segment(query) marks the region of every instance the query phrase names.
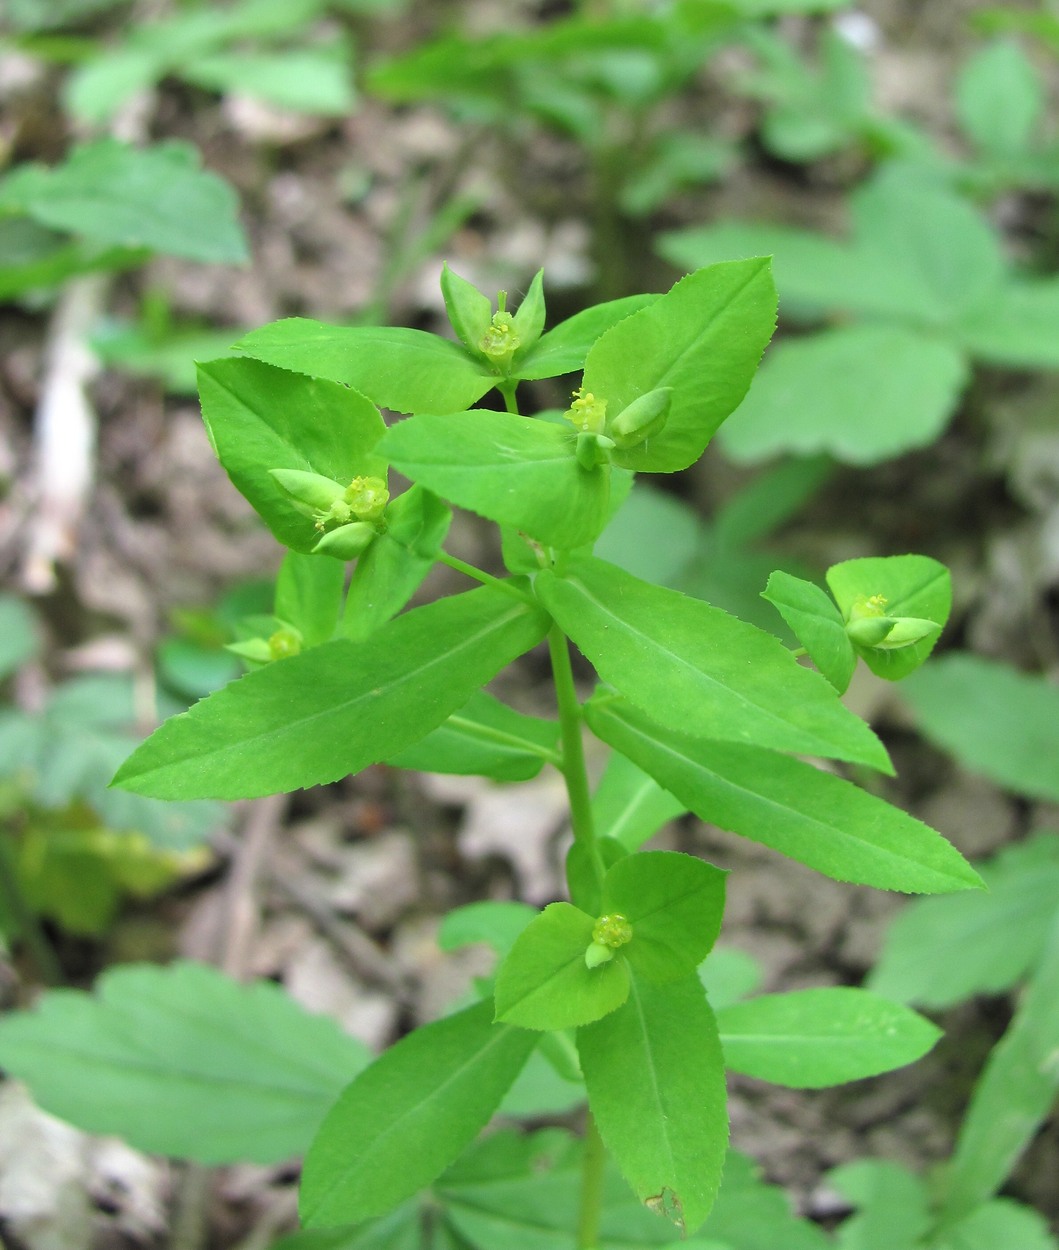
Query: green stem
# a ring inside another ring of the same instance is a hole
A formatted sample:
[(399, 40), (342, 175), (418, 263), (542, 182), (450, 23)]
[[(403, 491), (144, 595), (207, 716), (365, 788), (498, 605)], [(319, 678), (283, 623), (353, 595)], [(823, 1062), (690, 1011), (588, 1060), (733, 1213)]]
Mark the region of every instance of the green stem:
[(516, 415), (521, 415), (519, 411), (516, 394), (517, 386), (517, 381), (512, 379), (508, 379), (504, 381), (498, 382), (497, 387), (504, 399), (507, 412)]
[(582, 737), (582, 711), (577, 697), (566, 635), (554, 624), (548, 634), (549, 647), (559, 713), (562, 749), (562, 770), (569, 798), (572, 829), (575, 841), (583, 846), (588, 853), (598, 880), (602, 883), (604, 868), (595, 834)]
[(483, 584), (502, 591), (524, 602), (533, 605), (537, 604), (530, 594), (520, 590), (508, 580), (496, 577), (444, 551), (439, 551), (436, 557), (437, 561)]
[(587, 1115), (584, 1135), (581, 1186), (581, 1197), (577, 1233), (577, 1250), (597, 1250), (603, 1199), (605, 1149), (594, 1118), (590, 1111)]
[(46, 985), (60, 985), (64, 979), (58, 958), (41, 925), (39, 917), (27, 899), (19, 883), (17, 863), (10, 844), (11, 833), (0, 829), (0, 900), (14, 923), (15, 928), (27, 947), (41, 979)]

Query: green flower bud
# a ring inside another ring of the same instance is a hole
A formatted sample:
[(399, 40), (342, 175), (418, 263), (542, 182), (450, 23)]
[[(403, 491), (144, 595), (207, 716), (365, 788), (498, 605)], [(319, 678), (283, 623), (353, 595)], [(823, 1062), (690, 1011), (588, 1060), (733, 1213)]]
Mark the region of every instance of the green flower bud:
[(369, 523), (357, 521), (340, 526), (325, 533), (313, 548), (313, 553), (331, 555), (343, 560), (354, 560), (367, 548), (377, 535), (375, 527)]
[(318, 513), (326, 513), (333, 504), (343, 499), (344, 489), (339, 483), (316, 473), (287, 469), (275, 469), (268, 471), (285, 495), (307, 516), (314, 516)]
[(607, 431), (619, 448), (625, 450), (639, 445), (661, 432), (667, 421), (671, 405), (673, 387), (659, 387), (641, 396), (629, 405), (608, 424)]
[(874, 645), (881, 650), (895, 650), (914, 645), (922, 640), (935, 636), (941, 632), (941, 627), (935, 622), (922, 618), (899, 617), (892, 619), (892, 626), (884, 639)]
[(516, 351), (522, 344), (512, 316), (502, 309), (492, 316), (490, 325), (479, 343), (480, 350), (496, 365), (501, 366), (508, 364)]
[(270, 659), (276, 660), (299, 654), (302, 650), (304, 640), (300, 631), (291, 626), (283, 626), (270, 636), (267, 642), (267, 646)]
[(612, 949), (616, 949), (628, 943), (633, 938), (633, 931), (632, 926), (626, 917), (618, 913), (609, 913), (598, 918), (592, 932), (593, 942)]
[(270, 662), (273, 658), (268, 642), (262, 638), (252, 638), (239, 642), (227, 644), (225, 649), (253, 663), (262, 664)]
[(386, 483), (382, 478), (357, 476), (344, 491), (344, 501), (349, 505), (352, 515), (361, 521), (377, 521), (382, 517), (390, 498)]
[(614, 441), (605, 435), (596, 433), (582, 432), (577, 437), (575, 450), (577, 458), (582, 467), (589, 470), (610, 462), (610, 455), (615, 446)]
[(573, 392), (571, 407), (563, 414), (581, 433), (604, 434), (607, 403), (605, 399), (598, 399), (591, 393), (586, 393), (582, 387)]
[(873, 648), (880, 646), (894, 628), (895, 618), (884, 616), (876, 616), (850, 620), (846, 625), (846, 632), (851, 641), (860, 646)]

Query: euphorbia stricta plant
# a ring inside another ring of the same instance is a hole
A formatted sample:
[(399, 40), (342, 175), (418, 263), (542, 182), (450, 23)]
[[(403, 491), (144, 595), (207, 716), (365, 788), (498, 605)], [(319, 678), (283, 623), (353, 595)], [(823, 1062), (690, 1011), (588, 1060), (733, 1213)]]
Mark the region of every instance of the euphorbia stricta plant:
[[(834, 988), (756, 997), (714, 1013), (699, 971), (721, 928), (726, 872), (690, 854), (639, 850), (651, 828), (595, 821), (582, 735), (597, 735), (630, 776), (668, 791), (676, 805), (841, 880), (907, 892), (949, 892), (978, 885), (976, 874), (938, 833), (806, 756), (892, 772), (884, 744), (839, 701), (859, 655), (884, 677), (899, 677), (925, 659), (950, 609), (947, 571), (921, 555), (850, 561), (829, 571), (831, 591), (777, 573), (767, 590), (819, 672), (776, 638), (704, 602), (646, 582), (593, 555), (593, 546), (638, 473), (673, 473), (692, 465), (745, 394), (775, 324), (776, 300), (767, 259), (711, 265), (680, 280), (666, 295), (629, 298), (591, 308), (546, 332), (541, 274), (513, 313), (446, 269), (441, 284), (457, 342), (412, 329), (337, 328), (302, 319), (284, 320), (246, 336), (237, 356), (201, 366), (202, 409), (213, 444), (231, 478), (290, 552), (277, 582), (276, 617), (242, 647), (254, 671), (162, 726), (120, 769), (118, 784), (151, 796), (245, 798), (333, 781), (376, 762), (517, 781), (553, 765), (568, 786), (573, 842), (565, 865), (569, 895), (523, 923), (478, 1002), (408, 1034), (345, 1088), (306, 1157), (300, 1208), (306, 1226), (348, 1225), (384, 1214), (431, 1183), (474, 1141), (535, 1049), (588, 1093), (579, 1247), (598, 1245), (601, 1179), (608, 1152), (643, 1203), (691, 1233), (708, 1219), (727, 1151), (724, 1066), (795, 1086), (818, 1086), (876, 1073), (919, 1057), (937, 1032), (916, 1014), (860, 989)], [(558, 719), (525, 717), (482, 690), (506, 665), (545, 641), (550, 652)], [(499, 525), (506, 576), (491, 575), (444, 549), (452, 507), (466, 508)], [(523, 415), (517, 400), (521, 382), (583, 373), (567, 408)], [(412, 609), (405, 607), (435, 561), (449, 565), (478, 586)], [(584, 703), (575, 688), (569, 643), (594, 667), (600, 683)], [(391, 467), (413, 484), (391, 496)], [(404, 415), (387, 428), (379, 407)]]

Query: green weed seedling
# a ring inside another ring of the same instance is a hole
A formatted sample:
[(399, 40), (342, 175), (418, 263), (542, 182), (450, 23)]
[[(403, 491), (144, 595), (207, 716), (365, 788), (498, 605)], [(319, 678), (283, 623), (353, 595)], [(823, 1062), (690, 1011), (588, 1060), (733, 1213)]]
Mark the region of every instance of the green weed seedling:
[(970, 204), (907, 166), (888, 166), (856, 192), (850, 201), (851, 235), (845, 242), (789, 227), (731, 223), (663, 234), (658, 250), (676, 264), (700, 264), (767, 251), (774, 253), (777, 279), (791, 322), (828, 323), (812, 333), (786, 339), (770, 352), (749, 396), (721, 436), (725, 451), (738, 461), (755, 461), (782, 452), (827, 453), (849, 464), (871, 464), (933, 442), (945, 428), (969, 382), (973, 363), (1020, 368), (1059, 368), (1059, 281), (1020, 274), (1006, 261), (994, 231)]
[[(50, 921), (72, 935), (97, 936), (107, 931), (124, 896), (147, 898), (206, 862), (205, 842), (222, 818), (218, 805), (199, 802), (166, 804), (107, 788), (110, 775), (136, 742), (132, 682), (124, 675), (90, 673), (66, 680), (50, 690), (39, 709), (27, 710), (6, 702), (0, 707), (0, 933), (10, 946), (25, 944), (44, 980), (58, 980), (61, 974), (40, 922)], [(37, 657), (40, 635), (35, 618), (19, 598), (0, 595), (0, 682)]]
[[(640, 849), (662, 821), (684, 809), (841, 880), (908, 892), (945, 893), (979, 886), (978, 876), (937, 832), (802, 755), (892, 771), (880, 739), (840, 703), (835, 687), (774, 637), (703, 601), (646, 581), (592, 553), (636, 473), (674, 473), (694, 463), (746, 391), (775, 323), (775, 293), (766, 259), (714, 264), (682, 279), (668, 293), (599, 304), (548, 330), (541, 274), (514, 312), (446, 269), (441, 284), (457, 343), (415, 329), (329, 326), (297, 317), (261, 328), (240, 341), (240, 355), (200, 366), (201, 403), (212, 443), (231, 477), (289, 552), (249, 673), (166, 723), (118, 769), (118, 787), (162, 799), (251, 797), (330, 782), (375, 763), (517, 781), (552, 765), (565, 778), (574, 838), (565, 866), (569, 894), (539, 911), (512, 902), (459, 911), (441, 926), (445, 945), (486, 939), (500, 960), (467, 1005), (410, 1033), (372, 1062), (269, 987), (238, 988), (203, 969), (116, 969), (94, 995), (58, 994), (0, 1024), (0, 1061), (53, 1110), (85, 1125), (208, 1162), (308, 1149), (301, 1188), (302, 1240), (335, 1236), (343, 1246), (495, 1246), (515, 1228), (526, 1247), (652, 1245), (687, 1233), (699, 1249), (752, 1250), (759, 1227), (793, 1248), (828, 1244), (727, 1150), (724, 1067), (804, 1089), (852, 1080), (911, 1062), (932, 1046), (938, 1030), (911, 1010), (869, 991), (840, 987), (744, 997), (732, 992), (733, 961), (711, 952), (722, 924), (726, 873), (690, 854)], [(948, 577), (932, 560), (853, 561), (832, 570), (832, 626), (889, 678), (921, 661), (948, 613)], [(526, 717), (484, 689), (500, 670), (542, 643), (550, 654), (558, 719)], [(497, 523), (505, 574), (478, 569), (444, 547), (453, 506)], [(567, 1107), (587, 1099), (586, 1134), (482, 1132), (497, 1112)], [(582, 373), (568, 408), (521, 414), (522, 382)], [(434, 563), (459, 571), (476, 587), (411, 609), (407, 605)], [(610, 765), (594, 795), (585, 769), (585, 730), (611, 749)], [(152, 1091), (175, 1071), (184, 1113), (150, 1115)], [(594, 667), (600, 683), (585, 702), (574, 687), (571, 642)], [(198, 985), (210, 1008), (188, 1016), (177, 991)], [(149, 1034), (149, 1059), (131, 1069), (122, 1057)], [(817, 639), (793, 621), (808, 652), (826, 667)], [(191, 1107), (216, 1098), (199, 1131)], [(391, 497), (391, 468), (412, 483)], [(405, 415), (386, 427), (378, 408)], [(764, 1224), (745, 1221), (748, 1202)]]
[(109, 138), (75, 146), (62, 163), (52, 167), (28, 163), (17, 166), (0, 179), (0, 299), (19, 297), (54, 287), (77, 274), (134, 267), (158, 252), (207, 263), (242, 263), (247, 257), (245, 240), (238, 221), (236, 196), (225, 180), (201, 168), (198, 150), (184, 142), (170, 141), (139, 149)]

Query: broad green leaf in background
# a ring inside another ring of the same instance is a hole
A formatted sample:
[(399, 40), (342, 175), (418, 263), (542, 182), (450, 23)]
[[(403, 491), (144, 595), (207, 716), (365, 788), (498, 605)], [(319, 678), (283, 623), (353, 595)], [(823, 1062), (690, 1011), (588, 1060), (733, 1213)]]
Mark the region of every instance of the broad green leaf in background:
[(40, 643), (37, 620), (34, 614), (22, 600), (11, 594), (0, 594), (0, 680), (4, 679), (37, 653)]
[(764, 971), (760, 963), (751, 955), (737, 948), (720, 946), (714, 947), (699, 969), (699, 976), (707, 992), (709, 1002), (715, 1011), (741, 1000), (759, 988), (764, 976)]
[(1033, 64), (1014, 41), (1003, 39), (977, 51), (963, 67), (956, 85), (956, 104), (959, 121), (964, 132), (980, 150), (991, 156), (1006, 160), (1030, 147), (1035, 128), (1040, 121), (1045, 102), (1044, 89)]
[(997, 994), (1007, 990), (1030, 973), (1040, 957), (1059, 906), (1059, 834), (1040, 833), (1026, 841), (1006, 848), (991, 860), (978, 866), (988, 891), (915, 901), (906, 906), (889, 926), (880, 956), (869, 976), (868, 987), (887, 998), (942, 1009), (977, 994)]
[(182, 962), (168, 967), (126, 964), (103, 973), (94, 994), (65, 989), (48, 991), (33, 1011), (9, 1013), (0, 1020), (0, 1065), (27, 1084), (39, 1105), (90, 1133), (120, 1135), (137, 1149), (215, 1164), (249, 1161), (273, 1164), (305, 1149), (341, 1087), (368, 1062), (368, 1052), (328, 1018), (309, 1014), (271, 982), (239, 985), (208, 966)]
[(720, 933), (724, 905), (726, 873), (693, 856), (669, 851), (658, 851), (626, 856), (609, 868), (603, 883), (601, 912), (623, 915), (632, 926), (632, 939), (620, 951), (638, 978), (654, 982), (667, 982), (691, 975), (706, 957)]
[(119, 770), (114, 783), (154, 797), (252, 797), (331, 781), (399, 752), (434, 729), (507, 663), (541, 641), (548, 621), (524, 601), (489, 586), (420, 607), (388, 623), (359, 645), (339, 639), (251, 673), (164, 724)]
[(986, 363), (1017, 368), (1038, 369), (1059, 369), (1059, 337), (1053, 332), (1059, 315), (1059, 282), (1052, 277), (1009, 283), (991, 299), (968, 314), (954, 328), (955, 335), (965, 350)]
[(632, 314), (658, 301), (662, 296), (653, 294), (637, 294), (599, 304), (575, 314), (546, 333), (520, 358), (516, 358), (515, 372), (517, 377), (527, 380), (535, 380), (575, 373), (583, 368), (590, 348), (611, 327)]
[(920, 1059), (936, 1042), (942, 1033), (931, 1023), (908, 1008), (865, 990), (848, 987), (826, 987), (756, 997), (721, 1009), (717, 1017), (727, 1067), (762, 1080), (795, 1088), (819, 1088), (874, 1076)]
[(307, 646), (314, 646), (330, 640), (336, 629), (341, 605), (345, 570), (342, 562), (289, 551), (285, 557), (276, 580), (275, 613), (278, 618), (299, 630)]
[(615, 839), (630, 851), (635, 851), (669, 821), (683, 814), (687, 809), (680, 801), (666, 791), (650, 776), (619, 752), (615, 751), (611, 755), (603, 775), (592, 797), (593, 820), (598, 837)]
[[(758, 1165), (744, 1155), (730, 1150), (725, 1162), (721, 1187), (709, 1216), (699, 1236), (711, 1246), (716, 1242), (734, 1250), (827, 1250), (833, 1244), (820, 1227), (811, 1221), (794, 1215), (788, 1196), (783, 1190), (762, 1180)], [(698, 1247), (699, 1239), (695, 1237), (687, 1246)]]
[(507, 900), (483, 900), (456, 908), (445, 915), (438, 930), (438, 944), (442, 950), (450, 951), (475, 943), (488, 944), (501, 958), (508, 953), (519, 935), (539, 913), (536, 909), (525, 903)]
[(945, 341), (892, 325), (857, 325), (823, 331), (810, 337), (783, 340), (770, 352), (748, 396), (719, 435), (726, 453), (739, 462), (752, 462), (785, 451), (803, 454), (826, 452), (849, 464), (871, 464), (934, 441), (951, 417), (969, 375), (962, 353)]
[(530, 1029), (564, 1029), (590, 1023), (619, 1007), (628, 996), (630, 980), (625, 960), (617, 958), (589, 969), (584, 956), (593, 939), (594, 918), (567, 902), (552, 903), (526, 927), (499, 968), (496, 983), (496, 1019)]
[(1047, 1220), (1036, 1211), (1010, 1200), (998, 1199), (985, 1204), (939, 1236), (933, 1244), (937, 1250), (995, 1250), (999, 1247), (1016, 1247), (1020, 1250), (1055, 1250), (1059, 1244), (1049, 1230)]
[(856, 665), (856, 653), (846, 633), (842, 616), (832, 599), (819, 586), (781, 571), (772, 572), (762, 596), (776, 607), (817, 668), (841, 695), (847, 689)]
[(943, 1213), (950, 1220), (967, 1214), (996, 1193), (1056, 1102), (1059, 1080), (1059, 918), (1055, 918), (1041, 963), (1031, 978), (1005, 1035), (990, 1053), (959, 1130), (955, 1151), (946, 1170)]
[(952, 599), (951, 576), (946, 566), (927, 556), (910, 554), (894, 556), (857, 558), (831, 566), (827, 571), (826, 580), (844, 619), (848, 621), (858, 601), (876, 596), (882, 596), (884, 613), (889, 617), (905, 617), (934, 622), (940, 628), (914, 644), (890, 650), (854, 643), (854, 648), (874, 673), (889, 680), (900, 680), (919, 668), (930, 654), (950, 614)]
[(847, 1164), (828, 1172), (827, 1182), (856, 1207), (858, 1211), (839, 1226), (837, 1237), (840, 1250), (917, 1250), (933, 1224), (927, 1189), (923, 1182), (900, 1165), (889, 1161), (864, 1159)]
[(342, 635), (354, 642), (362, 640), (404, 608), (432, 567), (447, 535), (452, 513), (443, 501), (416, 484), (390, 502), (386, 512), (386, 531), (377, 537), (357, 560), (351, 580), (341, 627)]
[(626, 1004), (602, 1019), (578, 1030), (578, 1046), (592, 1110), (605, 1144), (640, 1200), (672, 1221), (682, 1232), (695, 1233), (708, 1215), (721, 1180), (728, 1135), (722, 1055), (714, 1018), (697, 975), (660, 986), (635, 977)]
[(373, 450), (386, 429), (377, 409), (368, 399), (348, 387), (298, 374), (252, 360), (232, 358), (200, 365), (199, 378), (203, 418), (215, 451), (234, 484), (262, 516), (280, 543), (308, 554), (320, 537), (311, 520), (298, 510), (269, 473), (269, 469), (294, 469), (313, 472), (345, 484), (358, 474), (384, 476), (386, 463)]
[(346, 1224), (384, 1214), (432, 1181), (466, 1148), (489, 1119), (539, 1040), (535, 1032), (492, 1023), (493, 1002), (487, 1000), (408, 1034), (360, 1074), (339, 1097), (308, 1151), (300, 1191), (300, 1214), (307, 1228)]
[(1023, 673), (1003, 663), (968, 654), (949, 654), (916, 672), (902, 685), (901, 694), (912, 707), (922, 734), (953, 755), (964, 768), (982, 775), (1010, 791), (1049, 801), (1059, 801), (1059, 756), (1056, 751), (1056, 727), (1059, 723), (1059, 688), (1044, 678)]
[(598, 537), (608, 518), (610, 471), (605, 465), (585, 470), (575, 456), (576, 433), (572, 426), (539, 421), (504, 412), (476, 410), (447, 416), (415, 416), (390, 427), (378, 450), (402, 473), (453, 502), (500, 523), (512, 525), (544, 543), (567, 549), (583, 545)]
[(714, 265), (683, 278), (662, 298), (611, 328), (594, 345), (586, 358), (583, 389), (606, 401), (608, 416), (615, 417), (637, 398), (659, 387), (673, 387), (671, 408), (664, 429), (637, 447), (613, 453), (613, 463), (639, 471), (672, 472), (686, 467), (698, 459), (715, 431), (743, 398), (775, 326), (775, 292), (767, 258)]
[(539, 774), (546, 761), (558, 765), (559, 722), (523, 715), (483, 691), (477, 691), (467, 704), (420, 741), (387, 760), (393, 766), (427, 772), (483, 775), (499, 781), (527, 780)]
[(861, 762), (884, 771), (892, 771), (886, 752), (869, 727), (845, 709), (825, 679), (803, 667), (777, 639), (700, 601), (663, 588), (651, 586), (601, 560), (579, 560), (564, 579), (544, 570), (536, 577), (535, 590), (542, 603), (606, 681), (655, 718), (676, 729), (708, 737)]
[(290, 111), (324, 117), (345, 115), (353, 111), (356, 103), (349, 72), (349, 53), (340, 41), (326, 45), (286, 50), (274, 53), (220, 53), (198, 59), (181, 67), (181, 75), (191, 82), (208, 90), (246, 95)]
[(943, 893), (981, 885), (977, 874), (940, 834), (904, 812), (841, 778), (795, 759), (757, 748), (693, 737), (660, 725), (622, 699), (603, 695), (586, 704), (586, 722), (600, 738), (636, 762), (703, 819), (768, 846), (836, 879), (906, 892)]
[(656, 584), (673, 586), (696, 554), (701, 540), (703, 524), (695, 510), (669, 492), (657, 489), (638, 478), (592, 549), (595, 555), (646, 581)]
[(188, 143), (169, 141), (139, 150), (109, 138), (75, 147), (64, 164), (49, 168), (29, 164), (20, 166), (0, 182), (0, 207), (21, 212), (46, 226), (125, 247), (142, 248), (204, 262), (235, 264), (247, 260), (246, 243), (237, 219), (237, 200), (232, 188), (218, 176), (201, 168), (199, 151)]
[(236, 349), (259, 361), (353, 387), (379, 405), (400, 413), (422, 412), (442, 413), (463, 411), (493, 388), (498, 378), (460, 345), (426, 332), (402, 327), (338, 327), (303, 318), (287, 318), (252, 331), (235, 345)]

